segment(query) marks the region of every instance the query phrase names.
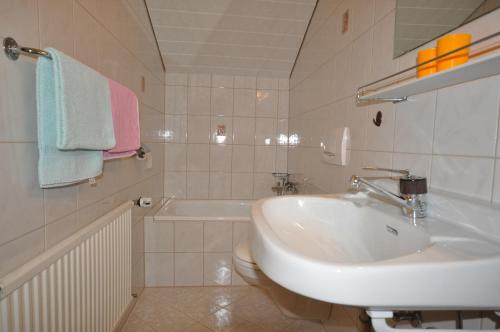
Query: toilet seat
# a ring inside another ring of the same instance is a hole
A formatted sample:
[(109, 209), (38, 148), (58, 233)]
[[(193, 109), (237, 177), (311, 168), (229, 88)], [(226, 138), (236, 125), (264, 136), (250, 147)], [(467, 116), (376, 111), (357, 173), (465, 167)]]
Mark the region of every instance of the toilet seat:
[(270, 281), (260, 269), (253, 259), (247, 242), (240, 243), (234, 250), (233, 257), (235, 266), (235, 270), (240, 274), (241, 274), (245, 281), (253, 285), (261, 285), (263, 286), (269, 283)]
[(233, 260), (235, 269), (247, 283), (264, 288), (272, 298), (282, 313), (289, 318), (298, 319), (317, 319), (324, 320), (328, 319), (330, 312), (330, 304), (307, 298), (292, 292), (275, 283), (263, 273), (253, 259), (248, 242), (242, 242), (233, 250)]

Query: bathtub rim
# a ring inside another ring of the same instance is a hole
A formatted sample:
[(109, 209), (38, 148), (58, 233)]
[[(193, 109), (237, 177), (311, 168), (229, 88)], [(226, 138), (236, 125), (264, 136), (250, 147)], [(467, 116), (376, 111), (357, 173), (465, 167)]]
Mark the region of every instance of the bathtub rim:
[(250, 204), (250, 211), (252, 206), (257, 200), (241, 199), (179, 199), (171, 198), (164, 201), (153, 215), (150, 216), (150, 221), (159, 222), (172, 222), (195, 221), (220, 221), (247, 222), (251, 221), (251, 215), (245, 216), (221, 216), (223, 217), (215, 216), (189, 216), (167, 215), (161, 215), (160, 212), (170, 204), (174, 204), (177, 202), (187, 202), (191, 201), (196, 202), (204, 202), (208, 203), (219, 202), (240, 202)]

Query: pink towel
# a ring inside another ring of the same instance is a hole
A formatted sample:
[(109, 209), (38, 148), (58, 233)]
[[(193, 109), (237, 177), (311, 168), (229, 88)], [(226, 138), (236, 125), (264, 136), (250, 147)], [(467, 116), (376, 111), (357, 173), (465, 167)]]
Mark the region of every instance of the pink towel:
[(134, 155), (136, 150), (140, 148), (140, 131), (138, 105), (138, 101), (136, 95), (128, 88), (110, 79), (109, 83), (111, 98), (111, 104), (113, 121), (116, 144), (114, 148), (104, 151), (104, 160), (128, 157)]

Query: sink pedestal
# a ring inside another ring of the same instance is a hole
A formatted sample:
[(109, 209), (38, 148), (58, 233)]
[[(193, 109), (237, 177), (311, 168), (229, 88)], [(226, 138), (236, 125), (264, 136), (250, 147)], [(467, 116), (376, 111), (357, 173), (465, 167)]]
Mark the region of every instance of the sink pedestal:
[[(367, 310), (368, 317), (370, 316), (373, 328), (375, 332), (401, 332), (418, 331), (427, 332), (430, 330), (423, 328), (419, 328), (407, 329), (409, 328), (402, 329), (394, 328), (388, 325), (386, 320), (393, 318), (393, 311), (375, 311)], [(475, 332), (479, 331), (484, 332), (499, 332), (500, 329), (490, 330), (485, 330), (451, 329), (432, 329), (431, 332), (450, 332), (454, 331), (469, 332)]]

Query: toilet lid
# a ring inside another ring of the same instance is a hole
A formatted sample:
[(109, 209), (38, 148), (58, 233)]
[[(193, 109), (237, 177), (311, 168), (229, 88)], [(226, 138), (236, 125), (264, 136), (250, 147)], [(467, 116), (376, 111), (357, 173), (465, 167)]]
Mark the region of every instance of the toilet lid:
[(239, 260), (256, 266), (257, 265), (253, 259), (251, 254), (250, 249), (248, 242), (243, 242), (238, 245), (237, 246), (234, 251), (234, 256)]

